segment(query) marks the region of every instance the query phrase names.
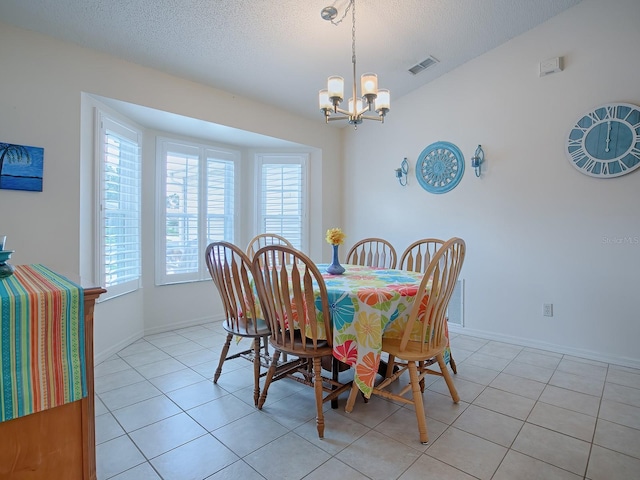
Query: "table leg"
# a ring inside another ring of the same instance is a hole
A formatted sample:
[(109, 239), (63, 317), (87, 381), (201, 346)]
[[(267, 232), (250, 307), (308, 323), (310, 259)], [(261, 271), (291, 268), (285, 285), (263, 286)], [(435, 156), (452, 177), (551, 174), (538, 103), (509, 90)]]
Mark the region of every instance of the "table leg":
[[(334, 357), (332, 357), (332, 379), (336, 382), (338, 382), (339, 368), (339, 361)], [(331, 401), (331, 408), (333, 409), (337, 409), (338, 407), (338, 399), (336, 398), (332, 400)], [(334, 385), (333, 389), (339, 388), (338, 387)]]

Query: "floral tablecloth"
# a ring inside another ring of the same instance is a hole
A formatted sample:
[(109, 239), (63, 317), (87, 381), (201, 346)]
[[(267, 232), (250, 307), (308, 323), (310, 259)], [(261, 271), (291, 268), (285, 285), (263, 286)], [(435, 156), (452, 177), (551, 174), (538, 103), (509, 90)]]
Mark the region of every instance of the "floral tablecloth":
[[(381, 269), (352, 265), (342, 265), (347, 269), (343, 275), (333, 275), (323, 273), (333, 320), (333, 353), (336, 358), (354, 368), (354, 380), (367, 399), (371, 394), (381, 358), (382, 337), (400, 338), (404, 322), (412, 306), (423, 275), (419, 273), (401, 270)], [(450, 351), (448, 347), (445, 352), (445, 362), (449, 363)], [(326, 265), (318, 265), (321, 272), (326, 272)]]

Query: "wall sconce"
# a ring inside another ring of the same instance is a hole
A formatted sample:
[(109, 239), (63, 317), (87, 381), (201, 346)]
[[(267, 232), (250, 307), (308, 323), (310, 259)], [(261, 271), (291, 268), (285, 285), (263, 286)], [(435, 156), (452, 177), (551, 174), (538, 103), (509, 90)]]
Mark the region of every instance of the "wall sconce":
[(478, 146), (474, 154), (471, 158), (471, 167), (475, 169), (475, 173), (476, 177), (480, 177), (481, 173), (481, 166), (484, 161), (484, 153), (480, 144)]
[(395, 169), (396, 177), (399, 181), (400, 185), (405, 186), (407, 185), (407, 177), (409, 165), (406, 156), (401, 163), (401, 167)]

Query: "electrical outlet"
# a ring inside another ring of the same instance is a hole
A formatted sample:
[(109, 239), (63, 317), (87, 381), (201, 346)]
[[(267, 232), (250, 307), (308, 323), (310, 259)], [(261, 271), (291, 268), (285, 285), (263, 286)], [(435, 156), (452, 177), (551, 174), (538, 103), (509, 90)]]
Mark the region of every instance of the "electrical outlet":
[(543, 315), (549, 317), (553, 317), (553, 304), (543, 304)]

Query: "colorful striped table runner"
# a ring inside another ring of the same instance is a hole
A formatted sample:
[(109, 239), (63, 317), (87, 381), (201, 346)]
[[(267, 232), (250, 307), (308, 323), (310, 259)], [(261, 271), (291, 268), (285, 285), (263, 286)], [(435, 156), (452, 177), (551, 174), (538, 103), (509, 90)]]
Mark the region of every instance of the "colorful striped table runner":
[(5, 421), (78, 400), (87, 395), (84, 343), (84, 308), (83, 289), (79, 286), (42, 265), (16, 265), (15, 274), (0, 281), (0, 421)]

